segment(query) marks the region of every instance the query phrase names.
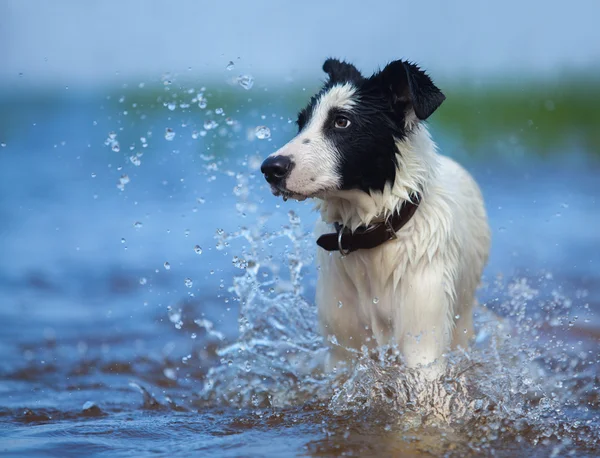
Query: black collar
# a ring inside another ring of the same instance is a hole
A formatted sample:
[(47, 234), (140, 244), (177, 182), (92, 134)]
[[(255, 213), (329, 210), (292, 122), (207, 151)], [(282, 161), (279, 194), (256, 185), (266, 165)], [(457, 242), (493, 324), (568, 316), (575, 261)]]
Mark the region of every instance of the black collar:
[(386, 221), (367, 226), (363, 226), (352, 232), (347, 228), (335, 222), (336, 232), (324, 234), (318, 238), (317, 243), (319, 246), (328, 251), (340, 251), (343, 256), (360, 249), (370, 249), (379, 246), (388, 241), (396, 238), (396, 233), (411, 219), (418, 207), (421, 201), (421, 194), (416, 194), (412, 201), (405, 201), (399, 209), (397, 210)]

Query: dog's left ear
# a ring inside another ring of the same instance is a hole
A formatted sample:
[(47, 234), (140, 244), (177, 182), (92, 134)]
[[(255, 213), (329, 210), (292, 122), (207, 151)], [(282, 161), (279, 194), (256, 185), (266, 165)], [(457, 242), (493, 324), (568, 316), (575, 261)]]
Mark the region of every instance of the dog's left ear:
[(405, 105), (407, 110), (412, 108), (416, 116), (419, 120), (425, 120), (438, 108), (445, 99), (445, 95), (436, 87), (428, 75), (416, 65), (406, 61), (398, 60), (390, 63), (378, 74), (374, 75), (378, 82), (384, 86), (384, 90), (389, 91), (392, 98), (393, 104), (401, 103)]
[(323, 65), (323, 71), (328, 74), (330, 82), (335, 83), (341, 82), (358, 81), (362, 80), (363, 78), (359, 70), (353, 65), (347, 62), (332, 58), (328, 58)]

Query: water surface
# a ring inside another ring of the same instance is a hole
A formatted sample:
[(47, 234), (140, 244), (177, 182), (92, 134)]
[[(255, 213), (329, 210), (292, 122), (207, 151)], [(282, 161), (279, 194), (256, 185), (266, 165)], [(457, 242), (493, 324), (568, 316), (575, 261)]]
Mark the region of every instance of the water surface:
[[(4, 96), (0, 158), (0, 377), (1, 448), (5, 456), (147, 456), (151, 455), (290, 456), (480, 455), (494, 453), (499, 456), (595, 456), (600, 435), (599, 356), (600, 321), (598, 175), (600, 170), (593, 131), (566, 129), (561, 137), (543, 115), (541, 138), (552, 130), (557, 146), (527, 141), (535, 136), (505, 126), (486, 135), (467, 135), (440, 112), (440, 122), (431, 127), (442, 151), (458, 159), (474, 174), (483, 189), (493, 232), (493, 249), (479, 297), (482, 306), (477, 313), (477, 340), (468, 354), (451, 354), (449, 374), (434, 385), (422, 385), (418, 375), (402, 368), (392, 350), (357, 355), (357, 366), (328, 377), (318, 370), (327, 343), (316, 333), (314, 243), (310, 233), (315, 219), (310, 203), (282, 202), (272, 197), (257, 170), (261, 160), (293, 134), (295, 103), (306, 95), (302, 90), (264, 93), (264, 88), (194, 89), (164, 80), (159, 89), (137, 87), (95, 96), (72, 95), (58, 98)], [(256, 126), (269, 126), (270, 138), (258, 139)]]

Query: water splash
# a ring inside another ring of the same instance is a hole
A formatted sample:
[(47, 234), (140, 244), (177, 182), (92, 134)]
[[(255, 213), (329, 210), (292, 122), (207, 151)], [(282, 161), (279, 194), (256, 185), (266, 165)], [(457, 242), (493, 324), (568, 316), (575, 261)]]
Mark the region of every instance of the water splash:
[[(221, 364), (208, 372), (203, 394), (210, 400), (233, 405), (261, 407), (274, 406), (286, 406), (308, 401), (316, 396), (325, 399), (329, 388), (327, 377), (318, 370), (325, 354), (322, 337), (318, 333), (318, 324), (314, 307), (302, 297), (303, 267), (312, 261), (306, 254), (311, 252), (307, 246), (309, 239), (302, 231), (299, 218), (294, 212), (289, 212), (290, 224), (275, 232), (262, 234), (258, 229), (241, 228), (238, 232), (230, 234), (219, 233), (221, 244), (243, 238), (248, 244), (248, 248), (233, 261), (243, 259), (244, 274), (235, 278), (231, 291), (240, 302), (239, 337), (236, 342), (218, 350)], [(278, 277), (281, 266), (273, 261), (270, 253), (263, 248), (283, 239), (289, 243), (285, 255), (289, 279), (285, 281)]]
[[(483, 288), (481, 295), (488, 298), (487, 307), (478, 308), (475, 316), (476, 338), (469, 351), (456, 351), (447, 355), (447, 372), (435, 382), (424, 380), (420, 372), (406, 368), (397, 350), (393, 347), (370, 351), (353, 351), (355, 363), (351, 366), (330, 374), (321, 370), (330, 345), (338, 345), (335, 339), (325, 339), (321, 336), (312, 292), (304, 293), (304, 276), (310, 270), (315, 246), (312, 234), (304, 231), (299, 217), (290, 211), (287, 224), (275, 231), (265, 229), (266, 217), (247, 218), (248, 226), (230, 233), (220, 229), (216, 232), (216, 250), (229, 258), (239, 274), (233, 280), (228, 300), (240, 303), (239, 337), (232, 343), (206, 318), (196, 319), (193, 330), (216, 339), (221, 346), (217, 351), (218, 364), (210, 368), (204, 378), (200, 397), (202, 407), (222, 407), (227, 405), (249, 409), (257, 415), (303, 405), (331, 418), (372, 418), (385, 425), (385, 430), (422, 435), (427, 431), (434, 431), (435, 439), (446, 438), (456, 450), (483, 453), (489, 452), (495, 441), (551, 445), (558, 452), (574, 444), (589, 451), (600, 437), (598, 359), (598, 348), (587, 349), (567, 334), (586, 318), (567, 296), (552, 284), (552, 276), (545, 275), (538, 279), (497, 280)], [(262, 207), (256, 192), (258, 174), (218, 170), (223, 164), (215, 158), (214, 149), (199, 156), (205, 163), (205, 171), (212, 177), (221, 172), (238, 180), (232, 192), (237, 198), (236, 210), (242, 218)], [(200, 137), (219, 129), (211, 111), (206, 111), (201, 131), (191, 131), (192, 138), (202, 141)], [(179, 330), (190, 332), (184, 325), (186, 310), (171, 306), (168, 310), (169, 321)], [(270, 138), (271, 130), (254, 122), (246, 127), (250, 140)], [(192, 102), (207, 108), (203, 87)], [(245, 165), (255, 171), (261, 164), (249, 156)], [(244, 118), (239, 121), (226, 118), (225, 125), (239, 127)], [(166, 372), (167, 379), (182, 379), (178, 373)], [(252, 87), (253, 79), (249, 76), (249, 83), (238, 83), (247, 90)], [(176, 135), (170, 128), (166, 130), (167, 141)], [(191, 367), (190, 356), (183, 356), (182, 363)], [(195, 244), (194, 253), (201, 254), (203, 249)], [(214, 115), (226, 116), (216, 107)], [(279, 134), (279, 127), (273, 126), (273, 135)], [(191, 278), (183, 284), (192, 288)], [(259, 149), (268, 142), (258, 142)]]
[[(589, 450), (600, 440), (600, 405), (597, 349), (586, 350), (565, 335), (578, 319), (571, 300), (553, 286), (551, 276), (545, 275), (536, 280), (522, 278), (507, 282), (501, 278), (484, 288), (483, 294), (493, 298), (488, 305), (476, 308), (474, 320), (477, 331), (472, 348), (448, 353), (446, 373), (434, 382), (425, 380), (421, 372), (407, 368), (396, 348), (381, 348), (376, 351), (354, 351), (355, 363), (350, 367), (328, 375), (321, 370), (328, 349), (319, 332), (316, 307), (303, 296), (302, 280), (315, 248), (312, 234), (302, 232), (299, 216), (290, 211), (289, 223), (276, 232), (261, 232), (260, 227), (242, 228), (234, 233), (217, 232), (217, 247), (230, 247), (235, 240), (243, 240), (247, 246), (232, 261), (245, 272), (234, 279), (231, 292), (240, 304), (239, 337), (235, 342), (219, 349), (220, 364), (209, 370), (201, 396), (211, 404), (254, 408), (259, 415), (267, 409), (305, 404), (322, 407), (333, 416), (358, 415), (383, 417), (391, 430), (422, 432), (433, 428), (452, 440), (452, 446), (481, 453), (492, 448), (496, 441), (510, 440), (519, 443), (551, 445), (557, 453), (573, 444)], [(276, 245), (285, 245), (283, 260), (276, 253)], [(247, 200), (243, 179), (238, 196)], [(329, 345), (338, 345), (334, 338)]]

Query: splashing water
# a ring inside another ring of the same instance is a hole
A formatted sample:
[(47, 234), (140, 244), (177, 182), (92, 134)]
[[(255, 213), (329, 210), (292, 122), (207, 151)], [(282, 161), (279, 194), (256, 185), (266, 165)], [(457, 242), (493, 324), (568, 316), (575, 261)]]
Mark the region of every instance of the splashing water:
[[(203, 393), (208, 399), (233, 405), (261, 407), (274, 406), (283, 407), (306, 401), (318, 394), (320, 390), (327, 391), (326, 377), (317, 370), (324, 355), (323, 339), (316, 332), (318, 326), (314, 308), (302, 298), (302, 273), (304, 265), (312, 260), (304, 255), (310, 252), (308, 245), (309, 239), (301, 230), (299, 218), (291, 211), (289, 215), (290, 224), (277, 232), (267, 234), (244, 228), (233, 234), (220, 233), (220, 244), (240, 238), (249, 243), (249, 248), (234, 260), (239, 266), (240, 258), (244, 258), (244, 274), (235, 278), (231, 290), (242, 305), (239, 321), (240, 336), (238, 341), (219, 350), (220, 365), (210, 370)], [(282, 281), (276, 277), (281, 266), (275, 264), (263, 248), (282, 238), (289, 240), (291, 246), (286, 253), (289, 281)]]
[[(555, 456), (574, 446), (592, 451), (600, 437), (598, 351), (569, 343), (564, 335), (577, 319), (571, 301), (558, 291), (552, 291), (547, 298), (541, 291), (551, 289), (550, 276), (541, 276), (535, 289), (531, 280), (520, 279), (507, 283), (500, 278), (483, 292), (495, 298), (487, 307), (477, 307), (474, 318), (477, 333), (472, 348), (448, 353), (446, 373), (433, 383), (425, 380), (419, 371), (406, 368), (397, 350), (392, 347), (354, 353), (356, 362), (350, 367), (327, 375), (321, 368), (328, 349), (319, 332), (316, 307), (303, 297), (302, 276), (312, 260), (307, 254), (315, 251), (312, 234), (303, 233), (298, 216), (290, 211), (289, 224), (274, 232), (262, 232), (257, 228), (243, 228), (232, 234), (217, 231), (218, 245), (223, 247), (240, 238), (247, 244), (242, 253), (234, 257), (234, 264), (243, 259), (243, 274), (235, 278), (231, 291), (240, 304), (239, 337), (237, 341), (218, 350), (220, 364), (209, 371), (201, 394), (207, 403), (252, 408), (260, 417), (269, 409), (288, 408), (297, 404), (309, 405), (337, 418), (360, 415), (376, 423), (385, 423), (385, 430), (416, 434), (429, 450), (485, 452), (508, 440), (516, 444), (549, 446)], [(274, 247), (278, 242), (285, 244), (285, 261), (280, 265), (275, 262)], [(281, 279), (284, 266), (288, 272), (289, 280)], [(329, 342), (338, 345), (333, 337)]]
[[(327, 424), (327, 433), (347, 439), (348, 428), (358, 430), (370, 445), (389, 432), (394, 449), (401, 443), (418, 442), (421, 451), (439, 454), (487, 454), (498, 450), (505, 451), (513, 444), (515, 454), (523, 454), (522, 447), (544, 446), (548, 454), (561, 455), (575, 448), (583, 454), (593, 451), (600, 436), (599, 356), (597, 348), (589, 348), (569, 334), (581, 321), (577, 315), (582, 310), (552, 284), (551, 276), (505, 281), (501, 278), (481, 289), (480, 296), (488, 298), (486, 305), (476, 308), (474, 319), (476, 334), (472, 346), (466, 351), (454, 351), (446, 355), (447, 370), (436, 382), (426, 381), (419, 371), (406, 368), (396, 347), (357, 351), (348, 349), (354, 356), (354, 363), (329, 374), (322, 370), (330, 346), (339, 345), (333, 336), (321, 336), (309, 278), (314, 275), (312, 254), (316, 251), (313, 234), (304, 231), (299, 216), (290, 211), (287, 224), (277, 230), (266, 230), (267, 219), (261, 216), (234, 232), (216, 231), (216, 251), (228, 256), (237, 273), (229, 290), (231, 301), (239, 303), (239, 337), (232, 342), (205, 316), (194, 320), (193, 329), (185, 328), (187, 309), (174, 305), (168, 308), (168, 320), (177, 330), (189, 331), (194, 342), (199, 332), (217, 341), (217, 364), (210, 367), (204, 378), (199, 403), (204, 408), (232, 406), (261, 419), (300, 408), (313, 413), (305, 422)], [(246, 141), (259, 140), (260, 156), (267, 152), (269, 139), (280, 143), (283, 129), (272, 121), (247, 120), (241, 112), (231, 119), (232, 108), (216, 102), (191, 132), (192, 139), (217, 138), (220, 131), (232, 125), (230, 141), (243, 142), (236, 133), (247, 132)], [(200, 156), (212, 181), (220, 173), (238, 180), (233, 190), (238, 215), (244, 218), (261, 207), (257, 174), (220, 170), (222, 164), (212, 153), (218, 149), (212, 146)], [(212, 93), (203, 87), (191, 102), (204, 110)], [(241, 87), (250, 91), (255, 81), (247, 74), (236, 79)], [(249, 156), (243, 162), (252, 170), (260, 168), (260, 160)], [(166, 128), (165, 139), (177, 141), (174, 130)], [(170, 369), (163, 374), (170, 380), (182, 378)], [(184, 286), (191, 289), (197, 282), (184, 277)], [(190, 368), (191, 356), (182, 357), (183, 364)], [(195, 244), (194, 253), (202, 255), (202, 248)], [(144, 404), (153, 405), (144, 394)], [(107, 144), (117, 140), (109, 135)]]
[[(372, 442), (377, 441), (377, 428), (395, 436), (395, 443), (417, 441), (423, 451), (452, 454), (487, 454), (498, 449), (506, 451), (508, 442), (518, 448), (542, 445), (558, 456), (572, 449), (592, 451), (600, 436), (599, 360), (598, 348), (587, 348), (568, 334), (580, 321), (572, 301), (553, 286), (551, 276), (505, 281), (499, 278), (491, 285), (484, 286), (479, 296), (494, 298), (475, 310), (476, 337), (470, 349), (448, 353), (446, 372), (435, 382), (427, 381), (419, 371), (406, 368), (396, 347), (383, 347), (375, 351), (346, 349), (354, 355), (354, 363), (329, 374), (322, 370), (330, 346), (339, 345), (333, 336), (325, 338), (320, 334), (317, 314), (308, 280), (313, 273), (312, 256), (316, 249), (313, 234), (304, 231), (298, 214), (289, 211), (287, 224), (274, 231), (266, 229), (267, 220), (261, 216), (234, 232), (217, 229), (215, 250), (229, 258), (237, 273), (230, 288), (231, 300), (239, 303), (239, 337), (230, 343), (220, 329), (204, 316), (193, 320), (193, 328), (186, 328), (187, 309), (179, 304), (167, 307), (168, 321), (179, 331), (190, 332), (194, 342), (201, 333), (217, 341), (217, 364), (210, 367), (204, 378), (199, 403), (203, 408), (230, 406), (250, 411), (252, 416), (260, 419), (299, 408), (314, 412), (307, 422), (328, 424), (329, 432), (346, 438), (348, 422)], [(190, 134), (195, 141), (213, 136), (226, 126), (233, 126), (232, 132), (248, 132), (247, 140), (280, 140), (281, 127), (269, 121), (246, 123), (242, 114), (231, 119), (218, 101)], [(200, 156), (212, 180), (219, 172), (238, 181), (233, 191), (239, 216), (244, 217), (261, 207), (256, 191), (258, 174), (220, 170), (221, 163), (214, 158), (212, 146)], [(204, 110), (212, 93), (202, 88), (191, 101)], [(238, 77), (237, 84), (249, 91), (255, 80), (247, 75)], [(181, 380), (180, 374), (167, 366), (162, 373), (168, 380)], [(183, 284), (189, 291), (196, 286), (196, 277), (182, 277)], [(255, 171), (261, 163), (250, 156), (244, 164)], [(144, 405), (152, 406), (158, 402), (143, 390)], [(165, 140), (177, 141), (174, 129), (165, 129)], [(106, 141), (108, 146), (117, 140), (112, 131)], [(191, 366), (191, 355), (181, 358), (185, 366)], [(195, 253), (201, 255), (204, 249), (192, 244)], [(128, 158), (136, 167), (138, 155)], [(379, 304), (379, 297), (372, 297), (372, 304)], [(164, 262), (164, 270), (170, 270), (170, 263)]]

